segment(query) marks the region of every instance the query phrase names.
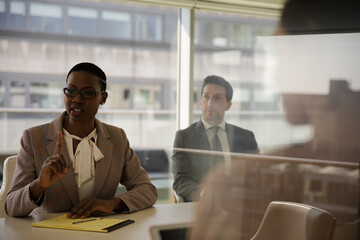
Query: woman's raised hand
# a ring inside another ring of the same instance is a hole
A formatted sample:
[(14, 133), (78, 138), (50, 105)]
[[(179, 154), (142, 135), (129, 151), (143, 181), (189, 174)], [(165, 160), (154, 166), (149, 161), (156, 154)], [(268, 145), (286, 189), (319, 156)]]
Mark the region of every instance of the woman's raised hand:
[(40, 174), (39, 178), (38, 178), (40, 186), (45, 189), (54, 184), (64, 177), (67, 172), (69, 167), (61, 154), (62, 142), (63, 137), (61, 132), (59, 131), (55, 150), (54, 154), (50, 157), (44, 161)]

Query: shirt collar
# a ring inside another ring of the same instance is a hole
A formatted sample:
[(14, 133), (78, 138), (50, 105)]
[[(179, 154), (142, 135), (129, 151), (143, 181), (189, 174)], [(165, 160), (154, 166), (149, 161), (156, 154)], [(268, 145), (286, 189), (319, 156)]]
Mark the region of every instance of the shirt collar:
[[(202, 122), (205, 128), (205, 130), (207, 130), (212, 127), (215, 127), (213, 126), (207, 122), (202, 118)], [(226, 131), (226, 127), (224, 126), (226, 126), (225, 121), (223, 121), (216, 126), (220, 127), (222, 130)]]
[[(97, 130), (95, 127), (94, 129), (88, 136), (84, 137), (85, 138), (86, 138), (95, 139), (92, 141), (96, 143), (97, 137)], [(64, 134), (68, 136), (77, 140), (81, 141), (83, 138), (79, 137), (75, 135), (70, 134), (65, 128), (63, 128)]]

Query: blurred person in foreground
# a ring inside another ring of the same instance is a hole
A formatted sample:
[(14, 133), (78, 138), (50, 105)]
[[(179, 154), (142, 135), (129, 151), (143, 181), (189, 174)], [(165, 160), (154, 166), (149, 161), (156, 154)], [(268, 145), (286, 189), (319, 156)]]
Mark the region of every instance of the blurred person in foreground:
[[(359, 102), (360, 98), (359, 92), (351, 91), (349, 85), (346, 81), (331, 81), (329, 95), (314, 96), (310, 95), (297, 95), (289, 94), (283, 95), (283, 103), (289, 122), (293, 124), (312, 124), (314, 128), (314, 137), (308, 142), (280, 149), (267, 154), (277, 156), (355, 162), (359, 163), (360, 135), (358, 126), (360, 118)], [(189, 235), (189, 239), (218, 239), (250, 239), (255, 233), (261, 221), (262, 217), (255, 221), (251, 229), (244, 226), (255, 219), (244, 217), (255, 206), (255, 212), (252, 216), (263, 214), (269, 202), (276, 200), (287, 200), (288, 195), (281, 195), (272, 199), (267, 199), (271, 194), (273, 184), (280, 180), (280, 186), (291, 185), (283, 176), (266, 181), (255, 183), (251, 188), (247, 188), (237, 174), (242, 169), (241, 160), (233, 161), (230, 168), (222, 165), (213, 170), (207, 177), (203, 184), (207, 190), (202, 197), (197, 208), (195, 226)], [(291, 35), (339, 33), (360, 33), (359, 1), (347, 0), (289, 0), (285, 4), (276, 35)], [(315, 198), (318, 202), (325, 201), (320, 207), (330, 212), (337, 217), (337, 225), (334, 235), (335, 240), (359, 240), (359, 174), (358, 169), (354, 171), (309, 165), (309, 170), (316, 175), (319, 183), (321, 174), (326, 174), (330, 171), (337, 170), (336, 174), (329, 178), (325, 176), (324, 180), (334, 179), (341, 177), (356, 184), (334, 189), (335, 183), (328, 185), (327, 194), (331, 193), (336, 195), (334, 199), (322, 199), (320, 195)], [(349, 197), (356, 202), (352, 202), (356, 209), (350, 214), (357, 219), (339, 218), (342, 210), (345, 215), (351, 209), (349, 204), (337, 205), (342, 203), (330, 203), (331, 200), (340, 201), (340, 188), (350, 188), (355, 190)], [(294, 166), (289, 167), (296, 171), (289, 172), (286, 168), (285, 173), (291, 179), (298, 179), (294, 183), (292, 192), (300, 191), (296, 196), (302, 195), (306, 186), (298, 188), (294, 185), (302, 185), (306, 178), (301, 173), (295, 172), (301, 168)], [(267, 172), (276, 172), (278, 166), (280, 171), (286, 165), (263, 162)], [(248, 197), (257, 190), (253, 201)], [(259, 180), (267, 178), (259, 175), (253, 178)], [(320, 186), (313, 185), (314, 191)], [(296, 56), (290, 55), (289, 61)], [(309, 199), (311, 205), (316, 203)], [(321, 193), (323, 189), (319, 189), (317, 193)]]
[[(104, 213), (119, 212), (134, 212), (152, 206), (157, 198), (157, 192), (144, 169), (140, 165), (138, 158), (132, 149), (124, 131), (117, 127), (106, 124), (96, 118), (99, 106), (105, 104), (108, 94), (106, 90), (106, 75), (99, 67), (92, 63), (84, 62), (76, 65), (70, 70), (66, 78), (66, 86), (63, 90), (66, 111), (50, 123), (34, 127), (24, 131), (21, 140), (21, 148), (17, 156), (17, 163), (11, 186), (6, 198), (5, 209), (9, 216), (22, 216), (61, 212), (68, 212), (67, 217), (72, 218), (85, 218), (91, 215), (100, 215)], [(128, 192), (115, 196), (119, 183), (126, 187)]]
[(225, 152), (258, 153), (259, 149), (253, 132), (233, 125), (225, 122), (225, 112), (230, 109), (232, 102), (233, 90), (231, 85), (224, 78), (215, 75), (211, 75), (204, 78), (201, 93), (201, 101), (202, 119), (185, 129), (177, 131), (174, 143), (174, 152), (172, 156), (174, 177), (173, 190), (187, 202), (198, 200), (201, 193), (204, 189), (199, 185), (201, 181), (211, 168), (225, 161), (231, 161), (230, 156), (225, 154), (215, 155), (187, 151), (187, 149), (206, 150)]

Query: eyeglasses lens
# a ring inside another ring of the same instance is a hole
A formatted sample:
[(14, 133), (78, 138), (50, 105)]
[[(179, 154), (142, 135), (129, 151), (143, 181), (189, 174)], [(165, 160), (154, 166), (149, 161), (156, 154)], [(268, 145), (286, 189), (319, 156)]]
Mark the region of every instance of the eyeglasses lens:
[(64, 88), (64, 94), (69, 97), (75, 97), (80, 93), (83, 98), (87, 99), (91, 99), (95, 97), (97, 93), (96, 91), (88, 89), (84, 90), (86, 89), (80, 91), (75, 89)]

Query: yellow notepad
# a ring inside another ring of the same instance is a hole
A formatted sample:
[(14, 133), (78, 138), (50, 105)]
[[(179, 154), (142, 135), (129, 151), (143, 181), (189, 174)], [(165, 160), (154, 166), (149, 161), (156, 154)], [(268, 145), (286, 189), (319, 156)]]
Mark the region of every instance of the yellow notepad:
[[(84, 231), (105, 232), (109, 232), (127, 225), (132, 223), (135, 221), (128, 219), (127, 220), (121, 219), (115, 219), (105, 218), (99, 219), (95, 218), (77, 219), (70, 219), (66, 217), (66, 214), (54, 218), (38, 222), (31, 225), (34, 227), (50, 228), (63, 229), (75, 230)], [(97, 219), (92, 221), (85, 221), (77, 224), (73, 224), (73, 222), (77, 222), (83, 220), (89, 220), (91, 219)]]

